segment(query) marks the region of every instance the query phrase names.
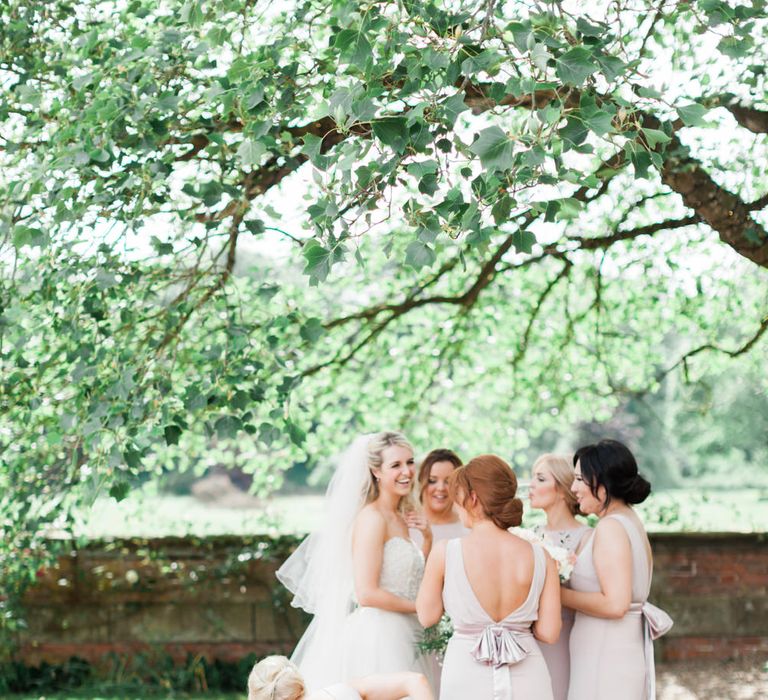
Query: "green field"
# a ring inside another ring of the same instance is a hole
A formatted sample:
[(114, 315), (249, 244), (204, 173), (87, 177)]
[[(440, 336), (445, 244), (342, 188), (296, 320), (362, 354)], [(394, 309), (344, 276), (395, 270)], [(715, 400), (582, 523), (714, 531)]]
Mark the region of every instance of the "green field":
[(243, 700), (246, 694), (230, 693), (213, 693), (197, 695), (190, 695), (182, 693), (157, 694), (134, 692), (130, 693), (102, 693), (98, 691), (85, 691), (81, 692), (44, 694), (21, 694), (6, 696), (10, 700), (147, 700), (151, 698), (181, 700)]
[[(83, 511), (75, 532), (94, 538), (127, 536), (151, 537), (193, 534), (201, 536), (223, 534), (258, 534), (305, 533), (321, 520), (324, 500), (321, 495), (277, 496), (249, 507), (236, 507), (203, 503), (190, 496), (137, 495), (118, 503), (109, 498), (97, 500), (89, 510)], [(653, 495), (638, 508), (650, 531), (768, 531), (768, 489), (744, 489), (725, 491), (692, 488), (662, 491)], [(526, 509), (524, 524), (530, 525), (541, 521), (542, 513)]]

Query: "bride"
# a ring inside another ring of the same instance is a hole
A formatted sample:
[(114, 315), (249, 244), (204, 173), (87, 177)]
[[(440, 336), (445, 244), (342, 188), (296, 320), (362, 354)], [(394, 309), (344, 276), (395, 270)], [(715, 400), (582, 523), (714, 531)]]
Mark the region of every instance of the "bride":
[(278, 579), (294, 594), (293, 605), (304, 609), (315, 616), (292, 656), (302, 674), (310, 691), (357, 677), (378, 673), (418, 671), (430, 678), (431, 661), (415, 650), (422, 632), (415, 615), (415, 601), (424, 568), (424, 555), (408, 537), (408, 527), (419, 529), (424, 537), (423, 551), (428, 554), (432, 538), (431, 531), (424, 517), (408, 510), (414, 475), (413, 450), (406, 438), (396, 431), (358, 437), (341, 457), (326, 494), (326, 515), (324, 525), (305, 539), (296, 551), (277, 572)]

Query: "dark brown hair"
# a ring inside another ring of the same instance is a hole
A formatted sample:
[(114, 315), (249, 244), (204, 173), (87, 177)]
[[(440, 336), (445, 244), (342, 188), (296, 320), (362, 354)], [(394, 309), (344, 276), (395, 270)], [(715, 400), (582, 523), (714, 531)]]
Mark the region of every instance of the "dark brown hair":
[(596, 497), (600, 486), (606, 487), (605, 509), (614, 497), (628, 504), (638, 504), (643, 502), (651, 492), (651, 484), (639, 474), (635, 458), (631, 451), (621, 442), (609, 439), (603, 439), (597, 443), (584, 446), (578, 449), (573, 458), (573, 465), (579, 464), (583, 481), (587, 484), (592, 494)]
[(420, 486), (419, 495), (419, 501), (423, 503), (423, 495), (428, 483), (432, 466), (438, 462), (448, 462), (452, 464), (455, 469), (462, 466), (461, 460), (456, 453), (449, 449), (443, 448), (438, 448), (428, 453), (420, 465), (418, 475), (418, 481)]
[[(496, 455), (482, 455), (472, 459), (465, 465), (455, 470), (449, 479), (449, 492), (452, 499), (466, 509), (471, 494), (475, 494), (484, 514), (488, 518), (498, 527), (502, 529), (520, 525), (522, 520), (523, 506), (522, 501), (516, 497), (517, 481), (515, 474), (507, 463)], [(457, 500), (460, 494), (461, 501)]]

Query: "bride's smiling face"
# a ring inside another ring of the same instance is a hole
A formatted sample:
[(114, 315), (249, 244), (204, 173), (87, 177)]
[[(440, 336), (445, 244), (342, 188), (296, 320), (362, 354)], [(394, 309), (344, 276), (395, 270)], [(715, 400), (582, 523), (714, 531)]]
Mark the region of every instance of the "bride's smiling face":
[(392, 445), (382, 450), (382, 466), (374, 471), (374, 475), (379, 478), (379, 487), (382, 492), (391, 493), (404, 497), (410, 493), (413, 482), (415, 470), (415, 463), (413, 453), (409, 448), (399, 445)]

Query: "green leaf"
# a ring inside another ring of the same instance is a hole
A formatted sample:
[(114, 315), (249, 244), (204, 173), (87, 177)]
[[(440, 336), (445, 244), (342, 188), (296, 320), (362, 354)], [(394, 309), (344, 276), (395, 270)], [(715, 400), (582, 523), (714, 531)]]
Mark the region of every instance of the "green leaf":
[(202, 24), (204, 17), (202, 9), (202, 0), (192, 0), (184, 4), (181, 9), (180, 14), (181, 21), (189, 24), (194, 27)]
[(13, 228), (13, 245), (18, 249), (24, 246), (39, 247), (46, 243), (47, 237), (41, 229), (17, 224)]
[(585, 120), (586, 125), (598, 136), (602, 136), (612, 131), (612, 115), (607, 112), (601, 110), (596, 112)]
[(704, 124), (704, 117), (708, 110), (702, 105), (698, 103), (691, 103), (677, 108), (677, 112), (680, 118), (686, 126), (700, 126)]
[(641, 179), (649, 179), (649, 170), (652, 164), (649, 152), (642, 148), (637, 148), (633, 142), (628, 142), (624, 149), (628, 156), (634, 168), (636, 178)]
[(432, 159), (411, 163), (407, 167), (407, 172), (417, 178), (421, 178), (425, 175), (435, 173), (438, 168), (438, 162)]
[(578, 31), (585, 36), (594, 37), (600, 37), (605, 35), (606, 31), (606, 25), (598, 26), (593, 25), (585, 19), (580, 16), (577, 20), (576, 26)]
[(505, 194), (498, 198), (491, 210), (492, 217), (497, 225), (500, 225), (508, 220), (515, 201), (507, 195)]
[(563, 140), (572, 146), (577, 146), (584, 142), (589, 131), (582, 121), (571, 115), (566, 121), (566, 123), (557, 133)]
[(242, 422), (238, 417), (230, 415), (226, 415), (219, 418), (214, 424), (214, 428), (219, 438), (232, 438), (236, 437), (238, 432), (242, 427)]
[(263, 143), (249, 139), (245, 139), (240, 145), (237, 150), (237, 155), (243, 166), (255, 166), (259, 164), (263, 156), (266, 152), (266, 148)]
[(304, 143), (301, 150), (301, 153), (305, 154), (316, 167), (323, 169), (327, 166), (327, 158), (321, 154), (322, 145), (323, 139), (313, 134), (309, 133), (304, 136), (303, 139)]
[(548, 61), (552, 59), (552, 54), (548, 51), (543, 43), (536, 43), (530, 53), (530, 57), (535, 66), (541, 71), (545, 71), (547, 67)]
[(643, 128), (642, 131), (648, 144), (649, 148), (654, 149), (659, 144), (665, 144), (671, 142), (671, 137), (664, 132), (660, 130), (645, 128)]
[(142, 461), (142, 455), (140, 451), (128, 448), (123, 453), (123, 458), (126, 464), (129, 468), (133, 470), (137, 470), (141, 467)]
[(309, 318), (303, 325), (300, 330), (300, 336), (306, 341), (310, 343), (315, 343), (318, 339), (324, 335), (325, 331), (322, 322), (319, 318)]
[(177, 425), (172, 424), (164, 427), (164, 435), (165, 441), (167, 445), (177, 445), (179, 441), (179, 438), (182, 432), (181, 428)]
[(408, 140), (408, 133), (406, 120), (403, 118), (385, 118), (374, 121), (372, 126), (374, 134), (382, 143), (393, 148), (396, 152), (400, 153), (405, 150)]
[(334, 48), (343, 51), (355, 44), (359, 35), (358, 31), (350, 29), (344, 29), (337, 34), (334, 40)]
[(624, 61), (615, 56), (609, 55), (603, 55), (601, 54), (597, 56), (597, 60), (600, 70), (608, 81), (612, 82), (618, 77), (623, 74), (627, 67)]
[(119, 481), (111, 486), (109, 490), (109, 495), (114, 498), (118, 503), (125, 499), (128, 495), (130, 491), (130, 485), (125, 481)]
[(468, 108), (465, 102), (465, 94), (462, 91), (449, 97), (441, 103), (445, 117), (445, 121), (447, 125), (453, 128), (458, 117), (462, 112), (467, 110)]
[(308, 275), (314, 280), (318, 282), (324, 281), (327, 277), (329, 273), (331, 264), (331, 252), (315, 240), (310, 240), (303, 247), (302, 252), (306, 262), (304, 273)]
[(510, 168), (514, 161), (514, 145), (505, 132), (497, 125), (483, 130), (471, 146), (470, 151), (479, 157), (483, 166), (490, 170), (505, 170)]
[(406, 250), (405, 264), (419, 271), (423, 267), (429, 267), (435, 262), (436, 258), (434, 250), (427, 244), (420, 240), (414, 240), (408, 246)]
[(527, 253), (531, 253), (533, 245), (536, 243), (536, 238), (534, 234), (527, 230), (519, 230), (514, 232), (512, 238), (513, 244), (517, 252)]
[(558, 76), (564, 83), (578, 87), (582, 85), (586, 78), (593, 73), (596, 69), (592, 52), (587, 48), (583, 46), (576, 46), (567, 51), (567, 52), (557, 59), (557, 63), (556, 72)]
[(291, 421), (286, 421), (286, 428), (291, 442), (300, 447), (303, 445), (306, 439), (306, 432), (301, 428)]

